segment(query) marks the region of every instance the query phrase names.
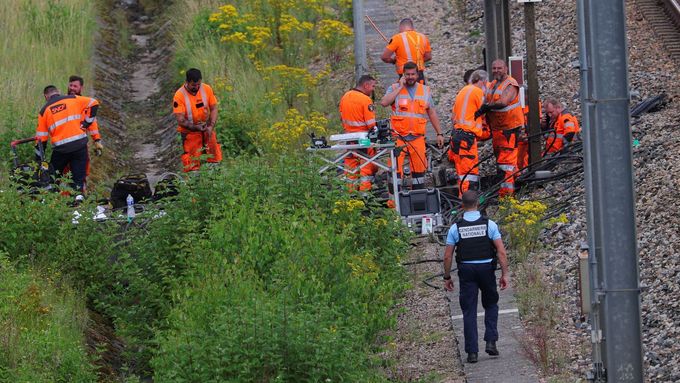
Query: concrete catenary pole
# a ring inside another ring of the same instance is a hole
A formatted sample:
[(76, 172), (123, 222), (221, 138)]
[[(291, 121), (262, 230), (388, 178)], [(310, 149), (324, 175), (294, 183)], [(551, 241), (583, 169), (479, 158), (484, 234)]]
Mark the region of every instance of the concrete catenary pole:
[(510, 17), (509, 12), (509, 0), (485, 0), (484, 11), (484, 17), (486, 44), (486, 60), (485, 64), (488, 72), (491, 67), (491, 62), (497, 59), (501, 59), (506, 62), (511, 53)]
[(578, 16), (582, 87), (581, 92), (583, 117), (589, 252), (593, 292), (592, 296), (593, 352), (594, 365), (590, 379), (599, 382), (643, 382), (639, 276), (636, 238), (629, 106), (628, 67), (625, 20), (625, 2), (618, 0), (578, 0)]
[(353, 10), (354, 45), (355, 69), (355, 83), (363, 75), (368, 73), (366, 42), (365, 31), (364, 16), (365, 14), (363, 0), (352, 0)]
[(535, 17), (535, 11), (533, 2), (524, 3), (524, 15), (526, 40), (527, 64), (528, 108), (529, 106), (528, 127), (527, 131), (530, 138), (529, 143), (529, 163), (533, 165), (541, 159), (541, 150), (540, 121), (539, 116), (541, 112), (538, 105), (539, 95), (537, 67), (536, 40)]

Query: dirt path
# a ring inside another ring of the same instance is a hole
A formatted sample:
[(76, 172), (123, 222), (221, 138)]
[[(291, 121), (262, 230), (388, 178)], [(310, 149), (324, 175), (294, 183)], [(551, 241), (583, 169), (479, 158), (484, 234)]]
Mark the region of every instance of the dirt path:
[(104, 2), (100, 11), (102, 27), (101, 37), (97, 49), (97, 65), (95, 89), (98, 97), (104, 100), (108, 111), (102, 120), (103, 132), (112, 142), (112, 150), (117, 154), (118, 170), (125, 169), (130, 173), (145, 173), (153, 186), (164, 172), (175, 171), (177, 167), (176, 138), (170, 107), (173, 90), (171, 86), (170, 62), (172, 58), (172, 46), (169, 34), (171, 24), (161, 13), (161, 7), (153, 2), (134, 0), (117, 1), (109, 0)]

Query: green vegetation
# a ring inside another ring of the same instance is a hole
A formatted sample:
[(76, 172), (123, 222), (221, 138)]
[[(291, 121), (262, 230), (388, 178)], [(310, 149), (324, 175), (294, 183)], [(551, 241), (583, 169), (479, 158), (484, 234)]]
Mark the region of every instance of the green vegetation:
[(5, 151), (11, 139), (28, 137), (34, 133), (38, 109), (45, 103), (41, 92), (47, 84), (57, 85), (64, 93), (69, 74), (81, 74), (87, 81), (92, 79), (93, 66), (90, 60), (92, 55), (95, 32), (95, 15), (94, 2), (85, 0), (12, 0), (3, 4), (3, 9), (0, 13), (0, 33), (3, 37), (0, 47), (0, 67), (3, 71), (0, 83), (4, 91), (0, 96), (0, 147)]
[(502, 199), (499, 208), (500, 221), (508, 239), (514, 275), (513, 282), (518, 307), (525, 329), (526, 337), (522, 338), (522, 346), (525, 353), (540, 369), (544, 375), (558, 379), (563, 372), (567, 361), (567, 351), (555, 331), (559, 319), (558, 305), (559, 301), (553, 288), (545, 279), (538, 250), (542, 247), (538, 237), (543, 230), (560, 222), (567, 222), (564, 214), (556, 218), (543, 219), (548, 206), (538, 201), (520, 201), (511, 197)]
[[(85, 218), (77, 225), (70, 223), (72, 215), (60, 195), (46, 194), (35, 200), (20, 196), (8, 189), (0, 198), (7, 224), (0, 227), (0, 247), (10, 254), (26, 254), (9, 258), (21, 265), (33, 264), (65, 274), (86, 294), (92, 308), (113, 320), (118, 334), (127, 342), (125, 361), (130, 375), (155, 376), (155, 381), (275, 381), (322, 381), (326, 379), (353, 381), (380, 380), (370, 358), (373, 341), (379, 332), (394, 323), (387, 312), (405, 285), (399, 258), (407, 249), (406, 234), (393, 212), (350, 199), (338, 186), (320, 188), (324, 181), (309, 167), (293, 160), (281, 160), (275, 164), (265, 159), (243, 159), (205, 173), (182, 188), (182, 193), (166, 206), (164, 217), (151, 220), (152, 212), (132, 226), (109, 221), (101, 224)], [(59, 238), (58, 243), (45, 238)]]
[[(180, 185), (180, 194), (164, 204), (164, 210), (148, 210), (130, 224), (122, 217), (103, 222), (93, 222), (94, 197), (78, 208), (83, 215), (75, 225), (68, 199), (52, 192), (26, 196), (1, 179), (0, 207), (5, 224), (0, 226), (0, 251), (6, 253), (1, 272), (13, 275), (9, 285), (17, 288), (0, 290), (0, 313), (7, 313), (7, 324), (25, 320), (10, 308), (15, 301), (3, 295), (21, 296), (24, 291), (39, 297), (31, 315), (44, 320), (27, 323), (27, 334), (40, 334), (44, 321), (59, 313), (72, 313), (70, 323), (54, 322), (55, 336), (41, 338), (54, 350), (38, 359), (36, 355), (0, 365), (1, 378), (13, 381), (95, 381), (89, 359), (103, 358), (103, 348), (88, 357), (83, 349), (84, 305), (112, 322), (117, 336), (124, 342), (123, 354), (113, 356), (122, 363), (114, 378), (127, 381), (151, 378), (158, 382), (207, 381), (235, 382), (248, 381), (299, 382), (338, 381), (384, 381), (374, 349), (378, 334), (395, 323), (390, 309), (406, 285), (399, 257), (406, 252), (408, 235), (393, 212), (369, 201), (355, 200), (338, 183), (322, 178), (299, 152), (309, 131), (323, 134), (337, 126), (337, 100), (352, 80), (349, 50), (348, 1), (297, 0), (252, 2), (176, 1), (171, 16), (178, 21), (176, 69), (178, 86), (183, 79), (181, 71), (191, 66), (200, 67), (220, 100), (219, 138), (229, 159)], [(13, 339), (9, 351), (29, 349), (23, 338)], [(64, 79), (73, 71), (86, 74), (83, 68), (69, 67), (53, 81)], [(52, 283), (30, 270), (51, 270)], [(46, 1), (58, 7), (72, 6), (69, 1)], [(45, 370), (57, 375), (18, 375), (28, 372), (38, 374)]]
[(176, 69), (178, 86), (183, 80), (184, 70), (190, 67), (201, 68), (206, 82), (212, 85), (220, 102), (220, 118), (216, 129), (221, 142), (232, 144), (227, 148), (231, 155), (265, 151), (283, 153), (300, 147), (308, 143), (307, 133), (314, 131), (319, 134), (340, 130), (337, 103), (343, 91), (352, 85), (351, 29), (344, 23), (350, 16), (351, 1), (307, 0), (232, 1), (226, 5), (221, 1), (184, 1), (176, 2), (172, 11), (173, 19), (182, 20), (177, 37)]
[(65, 285), (49, 278), (44, 278), (33, 272), (15, 270), (4, 253), (0, 253), (0, 279), (2, 283), (0, 290), (0, 382), (91, 382), (95, 380), (95, 374), (90, 360), (84, 350), (84, 330), (87, 318), (84, 306), (75, 293)]

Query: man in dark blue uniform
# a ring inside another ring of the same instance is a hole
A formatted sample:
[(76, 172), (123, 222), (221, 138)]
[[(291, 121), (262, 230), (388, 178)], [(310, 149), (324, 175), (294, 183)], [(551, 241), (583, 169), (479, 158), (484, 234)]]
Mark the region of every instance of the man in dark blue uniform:
[(498, 318), (498, 302), (499, 296), (497, 290), (495, 271), (498, 262), (500, 263), (502, 272), (499, 282), (501, 290), (505, 289), (508, 285), (509, 279), (506, 253), (497, 224), (482, 215), (478, 210), (478, 196), (476, 191), (470, 190), (462, 194), (464, 214), (449, 230), (444, 258), (444, 273), (445, 287), (448, 291), (452, 291), (454, 287), (450, 274), (454, 250), (456, 251), (456, 260), (460, 285), (459, 302), (463, 313), (464, 327), (465, 349), (468, 363), (476, 363), (478, 358), (477, 305), (479, 290), (482, 296), (482, 305), (485, 310), (485, 328), (484, 339), (486, 343), (485, 352), (492, 356), (500, 355), (496, 346), (498, 338), (497, 324)]

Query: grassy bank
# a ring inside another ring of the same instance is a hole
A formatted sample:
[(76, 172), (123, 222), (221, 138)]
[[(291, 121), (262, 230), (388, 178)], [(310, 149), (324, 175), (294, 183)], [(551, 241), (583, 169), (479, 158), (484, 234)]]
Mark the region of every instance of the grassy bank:
[(0, 292), (0, 382), (93, 382), (96, 378), (90, 358), (85, 351), (84, 333), (87, 317), (82, 299), (67, 286), (56, 281), (43, 273), (15, 270), (5, 253), (0, 253), (0, 278), (2, 285)]
[(79, 74), (86, 79), (86, 84), (91, 86), (93, 67), (91, 59), (96, 28), (95, 11), (93, 2), (84, 0), (9, 0), (3, 3), (3, 10), (0, 14), (0, 33), (4, 36), (0, 45), (0, 64), (3, 74), (0, 84), (5, 90), (0, 96), (0, 144), (4, 151), (10, 139), (28, 137), (34, 133), (38, 109), (45, 103), (41, 92), (47, 84), (56, 85), (65, 93), (69, 75)]
[[(82, 295), (72, 290), (62, 278), (51, 273), (33, 271), (29, 253), (12, 251), (10, 246), (0, 246), (0, 280), (2, 284), (0, 291), (0, 382), (52, 382), (57, 381), (90, 382), (96, 379), (90, 358), (85, 350), (84, 328), (87, 320)], [(3, 3), (3, 10), (0, 14), (0, 32), (2, 36), (0, 62), (2, 73), (0, 83), (5, 91), (0, 96), (0, 146), (4, 153), (9, 153), (9, 141), (34, 135), (38, 110), (45, 103), (41, 92), (46, 85), (55, 84), (64, 92), (69, 75), (79, 74), (92, 81), (91, 57), (95, 30), (94, 8), (91, 1), (79, 0), (9, 0)], [(15, 208), (22, 219), (13, 226), (11, 235), (2, 242), (21, 242), (26, 234), (23, 230), (31, 218), (27, 211), (21, 211), (19, 199), (3, 201), (3, 214)], [(6, 180), (11, 158), (7, 155), (0, 166), (0, 188), (5, 192), (8, 187)], [(24, 161), (30, 158), (32, 149), (27, 146), (22, 151)], [(43, 208), (43, 214), (54, 214), (50, 210)], [(43, 228), (33, 227), (35, 233), (40, 233)], [(46, 237), (37, 237), (38, 241), (46, 242)]]
[(308, 142), (307, 133), (314, 131), (320, 133), (339, 130), (337, 103), (344, 90), (352, 87), (351, 29), (348, 25), (351, 1), (272, 0), (268, 1), (188, 1), (180, 0), (172, 11), (180, 22), (177, 36), (177, 57), (175, 63), (178, 87), (183, 81), (183, 71), (190, 67), (202, 68), (205, 81), (214, 86), (221, 103), (220, 123), (217, 128), (218, 135), (232, 153), (263, 151), (282, 153), (300, 148)]

